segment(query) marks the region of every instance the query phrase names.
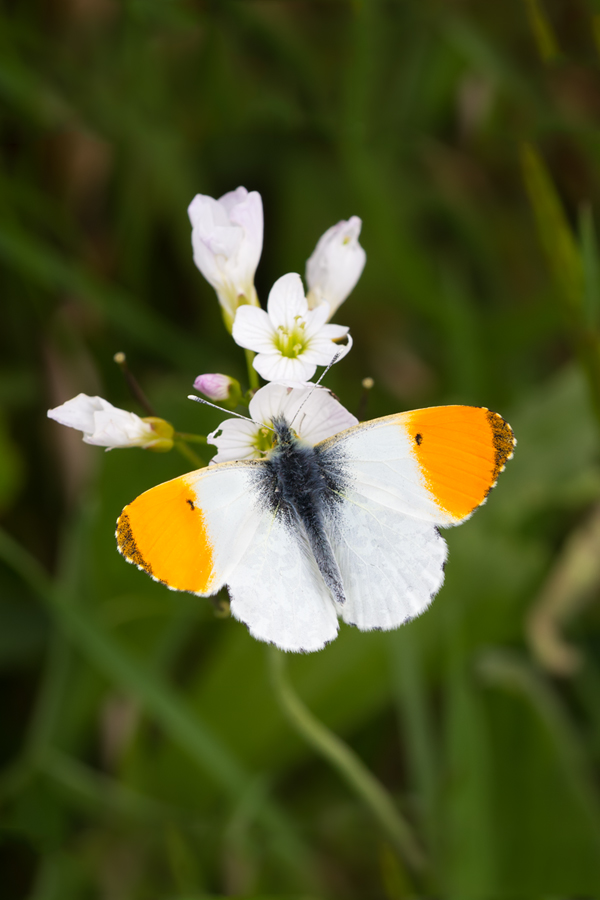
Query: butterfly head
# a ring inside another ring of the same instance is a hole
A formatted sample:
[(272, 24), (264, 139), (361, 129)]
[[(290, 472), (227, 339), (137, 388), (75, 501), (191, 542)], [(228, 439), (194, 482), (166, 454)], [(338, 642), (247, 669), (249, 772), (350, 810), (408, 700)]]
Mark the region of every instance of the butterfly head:
[(299, 438), (297, 433), (291, 426), (285, 417), (281, 416), (275, 416), (272, 420), (272, 425), (275, 432), (274, 439), (274, 447), (284, 449), (298, 443)]

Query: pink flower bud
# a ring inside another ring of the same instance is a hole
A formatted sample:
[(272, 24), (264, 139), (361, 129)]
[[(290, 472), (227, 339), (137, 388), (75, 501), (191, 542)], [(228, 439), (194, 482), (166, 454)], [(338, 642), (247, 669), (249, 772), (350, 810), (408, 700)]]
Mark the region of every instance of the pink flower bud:
[(225, 375), (216, 373), (211, 373), (198, 376), (194, 382), (194, 387), (212, 401), (227, 401), (234, 400), (238, 401), (241, 396), (241, 388), (238, 381)]

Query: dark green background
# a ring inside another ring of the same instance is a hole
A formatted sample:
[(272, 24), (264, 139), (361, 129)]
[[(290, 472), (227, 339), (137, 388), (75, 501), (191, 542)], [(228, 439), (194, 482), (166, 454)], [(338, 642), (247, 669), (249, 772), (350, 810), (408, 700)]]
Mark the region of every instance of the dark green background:
[[(599, 3), (595, 0), (312, 0), (127, 0), (6, 1), (0, 24), (0, 400), (0, 505), (5, 532), (0, 541), (0, 675), (2, 687), (0, 879), (6, 900), (197, 900), (212, 897), (378, 900), (419, 895), (454, 898), (592, 897), (600, 895), (600, 643), (598, 542), (585, 537), (600, 498), (597, 359), (598, 269), (591, 211), (598, 195), (600, 163)], [(363, 376), (375, 378), (367, 416), (447, 402), (485, 404), (509, 418), (520, 444), (487, 505), (464, 526), (447, 534), (450, 552), (446, 584), (430, 611), (399, 632), (362, 634), (345, 626), (324, 652), (288, 660), (289, 677), (311, 710), (350, 744), (389, 790), (427, 852), (428, 872), (415, 880), (348, 785), (292, 732), (278, 708), (268, 674), (267, 652), (237, 621), (217, 618), (209, 601), (169, 592), (123, 562), (114, 549), (114, 522), (124, 504), (152, 485), (186, 470), (183, 458), (134, 450), (106, 453), (45, 418), (45, 410), (84, 390), (140, 413), (111, 357), (122, 350), (157, 411), (181, 430), (207, 432), (223, 418), (185, 400), (198, 373), (222, 370), (244, 379), (244, 358), (224, 330), (214, 293), (193, 266), (186, 207), (196, 192), (217, 196), (242, 184), (263, 194), (266, 245), (256, 278), (260, 299), (284, 272), (301, 271), (321, 232), (342, 218), (361, 216), (367, 263), (362, 279), (335, 319), (351, 327), (356, 347), (326, 378), (346, 407), (357, 411)], [(552, 586), (563, 606), (557, 633), (579, 650), (579, 666), (561, 675), (556, 659), (536, 655), (525, 623)]]

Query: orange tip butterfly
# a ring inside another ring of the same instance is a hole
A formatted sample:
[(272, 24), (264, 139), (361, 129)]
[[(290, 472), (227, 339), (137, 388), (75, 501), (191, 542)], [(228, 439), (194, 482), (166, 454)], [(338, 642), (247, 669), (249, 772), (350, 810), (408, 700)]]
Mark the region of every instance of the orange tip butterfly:
[(299, 439), (284, 416), (273, 418), (274, 446), (268, 457), (217, 464), (182, 476), (147, 491), (125, 507), (117, 523), (118, 548), (126, 559), (171, 589), (210, 597), (227, 584), (233, 616), (247, 625), (251, 635), (285, 650), (300, 652), (318, 651), (337, 636), (339, 617), (362, 630), (394, 629), (424, 612), (443, 583), (447, 546), (438, 529), (464, 522), (486, 498), (516, 446), (512, 430), (499, 414), (480, 407), (446, 406), (406, 412), (361, 423), (312, 446)]

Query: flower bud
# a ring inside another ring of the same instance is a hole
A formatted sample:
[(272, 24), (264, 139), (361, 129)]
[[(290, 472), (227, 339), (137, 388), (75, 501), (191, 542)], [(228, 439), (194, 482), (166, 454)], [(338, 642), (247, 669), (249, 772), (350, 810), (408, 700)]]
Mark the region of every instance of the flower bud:
[(221, 403), (233, 408), (239, 404), (242, 396), (241, 386), (237, 380), (225, 375), (217, 373), (209, 373), (198, 376), (194, 382), (194, 388), (212, 401)]
[(173, 428), (167, 421), (153, 417), (144, 420), (134, 413), (117, 408), (101, 397), (91, 397), (82, 393), (59, 406), (48, 411), (47, 416), (66, 426), (82, 431), (84, 442), (109, 449), (135, 447), (163, 451), (170, 450), (173, 445)]
[(158, 417), (145, 417), (142, 421), (150, 425), (155, 436), (153, 440), (143, 445), (145, 449), (151, 450), (155, 452), (167, 452), (171, 450), (173, 446), (174, 427), (165, 420)]
[(243, 186), (226, 194), (218, 200), (198, 193), (187, 210), (192, 226), (192, 244), (195, 264), (217, 293), (226, 327), (230, 333), (237, 308), (243, 304), (259, 305), (254, 285), (254, 275), (262, 252), (263, 236), (263, 209), (259, 192), (248, 192)]
[(326, 301), (329, 305), (331, 317), (353, 289), (360, 277), (366, 261), (366, 255), (358, 240), (362, 224), (361, 218), (354, 216), (347, 221), (341, 221), (329, 229), (321, 236), (313, 253), (307, 262), (306, 271), (306, 279), (309, 289), (307, 300), (311, 309)]

